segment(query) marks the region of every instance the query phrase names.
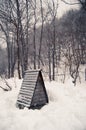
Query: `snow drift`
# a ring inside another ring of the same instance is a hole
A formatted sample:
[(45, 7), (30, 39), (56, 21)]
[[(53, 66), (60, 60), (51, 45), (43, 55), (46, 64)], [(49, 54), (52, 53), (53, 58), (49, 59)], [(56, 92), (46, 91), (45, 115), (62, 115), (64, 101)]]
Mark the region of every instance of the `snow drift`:
[(70, 79), (66, 82), (68, 83), (63, 84), (55, 82), (45, 82), (46, 87), (49, 99), (49, 104), (46, 105), (39, 110), (28, 110), (26, 107), (24, 110), (20, 110), (17, 108), (16, 107), (16, 102), (19, 91), (21, 84), (22, 81), (17, 79), (16, 80), (15, 84), (13, 79), (8, 80), (9, 83), (13, 88), (12, 91), (6, 92), (4, 92), (1, 88), (0, 91), (0, 130), (49, 130), (85, 130), (86, 128), (86, 88), (84, 83), (83, 85), (74, 87)]

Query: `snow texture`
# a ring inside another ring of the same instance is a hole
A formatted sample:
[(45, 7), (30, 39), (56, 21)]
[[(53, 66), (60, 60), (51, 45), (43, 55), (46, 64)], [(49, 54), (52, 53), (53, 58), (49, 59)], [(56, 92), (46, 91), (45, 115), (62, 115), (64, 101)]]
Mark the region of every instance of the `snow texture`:
[[(67, 80), (68, 81), (64, 84), (59, 83), (55, 82), (45, 82), (46, 87), (49, 99), (49, 104), (46, 105), (39, 110), (30, 110), (26, 108), (22, 110), (16, 108), (16, 102), (19, 91), (22, 81), (22, 80), (15, 79), (15, 81), (14, 83), (14, 79), (9, 79), (11, 80), (8, 80), (9, 83), (12, 87), (12, 91), (6, 92), (4, 92), (1, 88), (0, 91), (0, 130), (86, 130), (86, 88), (85, 83), (82, 85), (74, 86), (71, 81), (71, 79)], [(2, 83), (3, 87), (5, 87), (4, 83), (3, 85)]]

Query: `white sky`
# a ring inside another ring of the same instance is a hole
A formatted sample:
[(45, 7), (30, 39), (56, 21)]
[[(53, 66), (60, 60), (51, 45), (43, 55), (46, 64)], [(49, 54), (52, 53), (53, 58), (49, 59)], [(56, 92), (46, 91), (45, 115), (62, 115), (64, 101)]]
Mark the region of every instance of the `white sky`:
[[(58, 6), (57, 13), (59, 18), (60, 17), (65, 13), (67, 13), (65, 12), (71, 9), (78, 9), (79, 8), (79, 4), (71, 5), (66, 4), (60, 0), (54, 0), (55, 3), (59, 5)], [(48, 2), (52, 4), (52, 0), (43, 0), (43, 7), (46, 8), (46, 3)], [(77, 3), (77, 0), (65, 0), (66, 2), (71, 3)], [(39, 6), (40, 1), (39, 3), (39, 1), (41, 0), (37, 0), (38, 6)]]
[[(79, 7), (78, 3), (77, 5), (70, 5), (66, 4), (60, 0), (59, 0), (59, 4), (58, 13), (59, 18), (60, 17), (65, 13), (67, 13), (65, 12), (71, 9), (78, 9)], [(74, 2), (77, 0), (66, 0), (68, 2), (72, 2), (70, 1)]]

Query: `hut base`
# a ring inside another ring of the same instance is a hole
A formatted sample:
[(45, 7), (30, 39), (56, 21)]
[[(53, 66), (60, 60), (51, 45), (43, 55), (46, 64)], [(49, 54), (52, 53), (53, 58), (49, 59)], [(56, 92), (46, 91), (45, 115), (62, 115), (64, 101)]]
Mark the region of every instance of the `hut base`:
[(47, 104), (43, 104), (41, 105), (32, 106), (28, 109), (34, 109), (32, 110), (36, 109), (40, 109), (45, 105)]

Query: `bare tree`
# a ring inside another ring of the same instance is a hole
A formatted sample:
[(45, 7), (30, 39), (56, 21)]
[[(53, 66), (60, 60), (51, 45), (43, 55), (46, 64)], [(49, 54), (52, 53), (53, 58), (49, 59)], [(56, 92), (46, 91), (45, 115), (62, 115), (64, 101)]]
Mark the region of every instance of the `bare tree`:
[(58, 1), (56, 4), (54, 0), (52, 0), (52, 1), (51, 5), (49, 2), (48, 6), (50, 11), (51, 18), (52, 20), (51, 21), (52, 27), (53, 25), (52, 29), (53, 33), (52, 34), (52, 68), (53, 74), (51, 75), (53, 75), (52, 79), (55, 80), (55, 60), (56, 46), (56, 21), (57, 13), (58, 5)]
[[(4, 2), (5, 10), (3, 7), (3, 10), (1, 6), (0, 11), (1, 12), (0, 15), (1, 20), (3, 20), (6, 25), (7, 23), (6, 27), (8, 24), (8, 28), (11, 27), (12, 27), (12, 30), (8, 29), (7, 35), (11, 32), (12, 32), (10, 36), (9, 35), (10, 39), (15, 39), (10, 37), (14, 37), (14, 32), (16, 36), (16, 41), (14, 41), (18, 44), (16, 44), (17, 48), (16, 47), (17, 51), (16, 50), (17, 54), (18, 55), (16, 55), (18, 67), (17, 67), (19, 78), (21, 78), (21, 69), (22, 71), (22, 77), (24, 74), (24, 72), (27, 68), (28, 62), (28, 58), (27, 53), (28, 55), (28, 48), (27, 50), (28, 46), (26, 41), (25, 43), (24, 32), (22, 22), (22, 13), (20, 12), (23, 10), (23, 6), (21, 11), (20, 7), (20, 2), (18, 0), (12, 1), (13, 0), (9, 0)], [(8, 55), (8, 59), (9, 63), (8, 61), (9, 65), (8, 63), (9, 69), (9, 74), (11, 69), (12, 68), (14, 70), (13, 67), (11, 67), (10, 63), (9, 58), (11, 61), (12, 57), (11, 51), (12, 45), (11, 47), (10, 44), (10, 40), (9, 40), (7, 45), (9, 45), (10, 46), (10, 50), (8, 50), (8, 53), (11, 53)], [(13, 63), (13, 66), (15, 65), (15, 63)], [(28, 33), (27, 31), (27, 35), (28, 37)], [(9, 75), (8, 77), (10, 77)]]
[[(67, 61), (67, 63), (65, 59), (66, 64), (66, 68), (68, 65), (69, 69), (69, 72), (71, 76), (74, 80), (75, 81), (73, 81), (75, 85), (76, 83), (77, 78), (81, 79), (80, 78), (79, 73), (79, 68), (83, 60), (83, 59), (85, 56), (86, 55), (85, 52), (86, 49), (83, 50), (82, 47), (84, 44), (84, 48), (86, 48), (86, 42), (85, 44), (86, 39), (86, 35), (85, 20), (86, 17), (83, 15), (85, 15), (82, 10), (82, 9), (78, 11), (73, 11), (73, 10), (68, 12), (66, 15), (64, 15), (62, 19), (63, 19), (63, 20), (62, 24), (61, 21), (60, 20), (60, 25), (61, 23), (63, 27), (62, 26), (62, 30), (63, 30), (61, 35), (63, 35), (63, 37), (62, 52), (63, 52), (65, 57), (66, 57)], [(83, 51), (84, 51), (84, 56), (82, 56)], [(80, 13), (82, 12), (83, 14)]]
[[(6, 38), (7, 48), (8, 62), (8, 77), (9, 79), (12, 75), (13, 77), (14, 70), (15, 69), (13, 69), (15, 65), (15, 61), (12, 60), (16, 58), (14, 58), (15, 56), (14, 52), (13, 54), (11, 50), (13, 49), (12, 35), (12, 31), (13, 32), (11, 28), (12, 26), (11, 22), (12, 24), (13, 22), (13, 20), (11, 18), (11, 14), (10, 1), (4, 1), (2, 5), (1, 3), (0, 9), (0, 13), (1, 11), (0, 16), (0, 24), (2, 31), (3, 31)], [(3, 7), (4, 5), (4, 9), (2, 9)]]

